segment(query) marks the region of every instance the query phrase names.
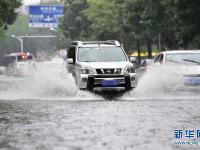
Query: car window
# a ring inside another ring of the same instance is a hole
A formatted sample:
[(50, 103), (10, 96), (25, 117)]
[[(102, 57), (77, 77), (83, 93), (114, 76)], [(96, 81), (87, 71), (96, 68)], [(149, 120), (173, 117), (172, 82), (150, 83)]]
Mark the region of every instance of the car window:
[(155, 58), (154, 63), (158, 63), (160, 56), (161, 55), (159, 55)]
[(164, 56), (165, 55), (161, 54), (159, 55), (155, 58), (154, 63), (164, 64), (163, 63)]
[(175, 53), (171, 54), (167, 54), (166, 57), (166, 63), (169, 64), (173, 64), (184, 65), (182, 64), (187, 65), (185, 64), (190, 65), (199, 65), (200, 63), (200, 53)]

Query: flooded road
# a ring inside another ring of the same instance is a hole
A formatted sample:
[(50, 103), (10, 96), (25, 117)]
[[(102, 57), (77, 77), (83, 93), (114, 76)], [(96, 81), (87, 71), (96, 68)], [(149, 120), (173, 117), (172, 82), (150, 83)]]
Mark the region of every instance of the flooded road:
[(108, 97), (103, 94), (97, 94), (84, 91), (79, 91), (74, 84), (73, 78), (62, 69), (63, 66), (59, 64), (55, 67), (45, 67), (50, 64), (44, 65), (40, 64), (36, 73), (33, 77), (25, 78), (6, 77), (4, 76), (0, 77), (1, 86), (0, 87), (0, 149), (4, 150), (93, 150), (155, 150), (200, 149), (200, 144), (190, 145), (180, 145), (174, 144), (174, 130), (195, 130), (200, 129), (200, 103), (199, 94), (190, 93), (184, 92), (180, 93), (174, 92), (175, 93), (158, 92), (147, 94), (137, 94), (134, 90), (127, 93), (120, 93), (116, 97), (115, 95), (119, 93), (111, 93), (112, 97)]
[(67, 150), (94, 150), (111, 149), (115, 150), (138, 149), (144, 150), (145, 149), (162, 149), (166, 150), (182, 148), (199, 149), (199, 145), (188, 145), (178, 146), (173, 144), (174, 137), (173, 133), (175, 129), (198, 129), (200, 122), (200, 108), (199, 110), (200, 100), (181, 100), (163, 101), (161, 100), (135, 101), (70, 101), (63, 100), (55, 101), (25, 100), (19, 101), (0, 101), (0, 148), (3, 150), (17, 149), (18, 150), (31, 150), (35, 149), (48, 150)]

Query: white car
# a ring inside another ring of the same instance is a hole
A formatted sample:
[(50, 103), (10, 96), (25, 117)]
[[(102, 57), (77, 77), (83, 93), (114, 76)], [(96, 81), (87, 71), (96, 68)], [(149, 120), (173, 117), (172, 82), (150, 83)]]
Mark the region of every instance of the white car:
[(135, 70), (132, 63), (129, 60), (124, 50), (120, 45), (118, 41), (97, 41), (87, 42), (77, 41), (73, 42), (67, 53), (67, 58), (68, 66), (67, 64), (68, 72), (72, 73), (75, 79), (77, 86), (81, 89), (86, 89), (91, 91), (97, 89), (121, 89), (130, 90), (136, 86), (135, 77)]
[[(175, 84), (179, 84), (182, 83), (182, 86), (193, 87), (200, 86), (200, 50), (175, 50), (171, 51), (166, 51), (162, 52), (155, 58), (154, 62), (154, 66), (162, 66), (166, 72), (167, 75), (166, 76), (168, 79), (167, 83), (168, 82), (175, 85)], [(157, 75), (160, 76), (162, 75)]]

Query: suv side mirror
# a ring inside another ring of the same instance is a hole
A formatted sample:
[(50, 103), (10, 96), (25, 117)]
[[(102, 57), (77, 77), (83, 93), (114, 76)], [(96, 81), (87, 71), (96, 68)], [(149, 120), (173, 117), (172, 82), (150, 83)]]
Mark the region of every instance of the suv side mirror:
[(136, 57), (132, 57), (131, 55), (130, 60), (130, 62), (135, 63), (136, 61)]
[(67, 61), (67, 63), (72, 64), (73, 64), (73, 59), (72, 58), (68, 58)]

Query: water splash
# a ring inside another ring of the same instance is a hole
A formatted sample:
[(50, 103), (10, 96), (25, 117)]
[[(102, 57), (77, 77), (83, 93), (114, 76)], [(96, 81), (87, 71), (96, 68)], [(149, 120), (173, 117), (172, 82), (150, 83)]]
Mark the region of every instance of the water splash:
[(91, 93), (84, 91), (80, 91), (75, 84), (74, 79), (71, 74), (70, 75), (67, 71), (65, 62), (61, 59), (60, 58), (56, 58), (51, 61), (45, 62), (39, 62), (35, 64), (35, 68), (29, 76), (22, 78), (3, 76), (5, 77), (2, 76), (0, 81), (2, 86), (1, 90), (0, 91), (0, 99), (40, 99), (38, 100), (45, 99), (54, 99), (52, 100), (59, 99), (65, 100), (78, 99), (83, 99), (83, 97), (89, 99), (96, 99), (101, 98)]
[[(188, 67), (161, 67), (155, 66), (157, 67), (152, 67), (149, 71), (145, 73), (141, 79), (139, 81), (137, 87), (133, 90), (129, 92), (124, 95), (124, 98), (129, 99), (135, 99), (137, 100), (142, 99), (140, 100), (149, 99), (163, 99), (167, 100), (176, 99), (198, 99), (200, 95), (199, 93), (200, 89), (198, 86), (188, 87), (184, 85), (186, 78), (184, 78), (183, 73), (184, 75), (186, 71), (188, 71)], [(191, 73), (190, 72), (186, 72), (189, 73)]]
[(43, 62), (39, 62), (35, 64), (35, 69), (31, 70), (31, 75), (21, 78), (9, 76), (0, 76), (0, 99), (9, 99), (13, 100), (20, 99), (18, 100), (25, 99), (54, 100), (101, 100), (105, 99), (114, 100), (112, 99), (119, 100), (123, 99), (128, 100), (148, 100), (165, 99), (169, 100), (176, 99), (198, 99), (200, 95), (199, 93), (200, 89), (196, 87), (189, 88), (184, 86), (183, 69), (173, 68), (168, 68), (156, 67), (145, 73), (139, 82), (137, 87), (133, 90), (124, 94), (108, 91), (110, 92), (105, 93), (95, 94), (90, 92), (84, 91), (79, 90), (76, 85), (74, 79), (71, 74), (67, 73), (66, 64), (61, 58), (56, 58), (51, 61)]

